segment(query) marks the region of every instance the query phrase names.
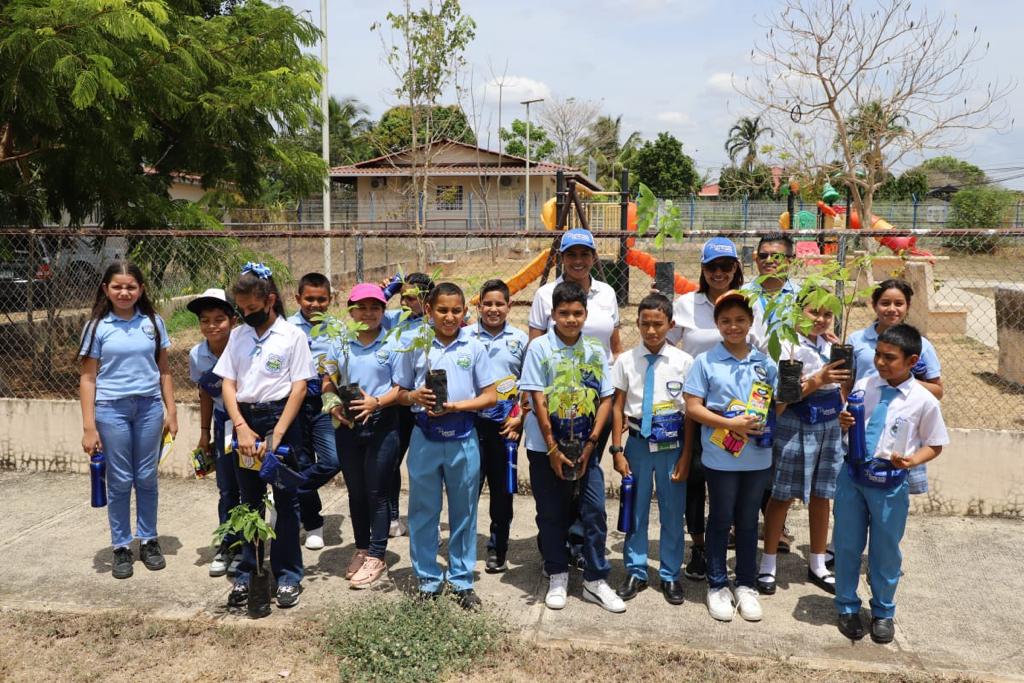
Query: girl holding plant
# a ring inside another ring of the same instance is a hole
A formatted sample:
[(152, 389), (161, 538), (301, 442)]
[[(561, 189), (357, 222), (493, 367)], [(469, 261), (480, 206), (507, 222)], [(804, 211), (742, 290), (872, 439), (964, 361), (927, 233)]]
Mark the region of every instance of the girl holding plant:
[[(386, 554), (390, 520), (388, 489), (397, 461), (399, 443), (396, 388), (393, 378), (399, 359), (395, 343), (387, 338), (382, 325), (385, 303), (381, 288), (373, 283), (361, 283), (353, 287), (347, 300), (352, 322), (346, 327), (332, 329), (331, 321), (325, 321), (328, 336), (334, 342), (328, 352), (327, 366), (333, 373), (324, 377), (324, 411), (330, 413), (339, 424), (336, 431), (337, 450), (342, 453), (341, 464), (349, 499), (349, 507), (356, 548), (345, 575), (353, 589), (369, 588), (387, 573)], [(358, 390), (358, 397), (345, 403), (337, 392), (340, 387)]]

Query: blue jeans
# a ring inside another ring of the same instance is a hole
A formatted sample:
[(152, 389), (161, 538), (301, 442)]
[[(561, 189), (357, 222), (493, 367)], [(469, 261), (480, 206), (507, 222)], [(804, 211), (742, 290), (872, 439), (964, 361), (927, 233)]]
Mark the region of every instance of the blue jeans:
[(599, 452), (595, 450), (579, 483), (580, 491), (578, 507), (574, 506), (572, 491), (577, 482), (560, 480), (551, 469), (547, 453), (528, 450), (530, 479), (537, 512), (538, 537), (545, 570), (549, 575), (567, 572), (570, 558), (566, 542), (571, 527), (578, 514), (583, 529), (583, 553), (586, 563), (583, 575), (585, 580), (590, 581), (607, 578), (611, 567), (606, 558), (607, 518), (605, 508), (604, 476), (599, 464)]
[(395, 408), (386, 408), (370, 419), (368, 424), (351, 429), (342, 425), (336, 432), (338, 453), (345, 453), (341, 463), (342, 471), (348, 493), (350, 515), (357, 549), (368, 550), (368, 555), (383, 560), (387, 549), (390, 515), (388, 494), (397, 456), (399, 436), (396, 430), (397, 421)]
[(656, 490), (660, 520), (660, 532), (659, 551), (660, 559), (659, 576), (662, 581), (673, 581), (679, 579), (684, 553), (684, 520), (686, 504), (686, 484), (682, 482), (671, 482), (671, 473), (680, 454), (680, 449), (651, 453), (648, 441), (631, 435), (626, 442), (625, 455), (635, 481), (632, 532), (626, 536), (624, 551), (624, 561), (627, 573), (643, 580), (648, 581), (648, 529), (650, 506), (652, 495)]
[(749, 471), (724, 471), (705, 467), (709, 504), (706, 538), (707, 579), (710, 588), (717, 589), (728, 585), (726, 558), (730, 527), (735, 527), (736, 561), (736, 585), (755, 588), (757, 569), (758, 518), (762, 496), (771, 474), (771, 468)]
[(510, 533), (510, 528), (513, 517), (513, 494), (507, 493), (507, 463), (504, 437), (499, 434), (501, 423), (479, 417), (476, 422), (480, 445), (481, 463), (481, 491), (486, 478), (489, 490), (489, 502), (490, 532), (487, 547), (501, 557), (505, 557), (507, 553)]
[(834, 541), (836, 590), (835, 605), (841, 614), (859, 612), (861, 604), (857, 591), (861, 565), (861, 558), (866, 542), (868, 546), (869, 577), (872, 596), (870, 602), (872, 617), (893, 618), (895, 611), (894, 599), (901, 571), (902, 557), (900, 545), (904, 532), (909, 508), (909, 482), (905, 481), (894, 489), (884, 489), (858, 485), (850, 477), (844, 464), (838, 476), (834, 508)]
[[(211, 446), (215, 463), (216, 483), (219, 491), (218, 508), (218, 515), (219, 523), (223, 524), (228, 519), (230, 510), (239, 504), (241, 499), (234, 461), (238, 458), (234, 452), (225, 454), (224, 450), (225, 430), (225, 424), (229, 419), (226, 413), (215, 409), (213, 416), (213, 442)], [(235, 534), (230, 534), (225, 537), (225, 542), (230, 546), (238, 540), (239, 536)]]
[(411, 434), (408, 463), (409, 477), (409, 526), (411, 562), (421, 590), (431, 592), (440, 590), (445, 577), (437, 560), (438, 548), (438, 526), (442, 505), (442, 492), (447, 494), (450, 531), (447, 580), (457, 591), (472, 588), (474, 579), (473, 571), (476, 560), (476, 535), (480, 469), (479, 443), (475, 430), (466, 439), (438, 442), (427, 440), (421, 428), (415, 427)]
[(330, 415), (321, 413), (322, 403), (320, 397), (306, 397), (296, 421), (301, 423), (304, 432), (303, 445), (299, 464), (309, 481), (298, 493), (302, 525), (307, 531), (321, 528), (325, 522), (322, 516), (322, 503), (317, 490), (332, 479), (341, 470), (333, 423)]
[[(275, 528), (276, 536), (270, 546), (271, 569), (279, 585), (298, 585), (304, 577), (301, 550), (299, 542), (299, 507), (297, 494), (274, 486), (273, 491), (277, 518)], [(283, 410), (284, 400), (277, 404), (239, 404), (240, 411), (248, 426), (262, 439), (272, 432)], [(234, 457), (242, 503), (264, 512), (263, 498), (267, 486), (256, 471), (238, 467), (238, 457)], [(247, 585), (251, 574), (257, 566), (257, 558), (254, 544), (245, 542), (236, 580), (237, 584)], [(293, 454), (299, 452), (302, 446), (302, 430), (298, 417), (289, 427), (284, 436), (283, 443), (289, 445)]]
[(130, 396), (121, 399), (96, 401), (96, 424), (106, 459), (106, 477), (108, 493), (108, 516), (111, 532), (111, 540), (114, 547), (127, 547), (133, 540), (130, 516), (131, 491), (135, 488), (136, 504), (136, 538), (145, 541), (157, 538), (158, 488), (157, 472), (164, 415), (161, 397)]

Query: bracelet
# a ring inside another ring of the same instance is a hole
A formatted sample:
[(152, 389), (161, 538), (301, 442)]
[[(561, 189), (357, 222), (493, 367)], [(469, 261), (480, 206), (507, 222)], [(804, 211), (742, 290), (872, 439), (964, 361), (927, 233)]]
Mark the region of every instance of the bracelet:
[(202, 427), (200, 431), (203, 432), (210, 432), (210, 428), (208, 427)]
[(558, 444), (556, 443), (555, 445), (551, 447), (549, 451), (546, 453), (549, 455), (553, 454), (558, 448)]
[(233, 423), (234, 427), (238, 428), (239, 427), (246, 426), (246, 422), (244, 421), (241, 421)]
[(593, 436), (593, 435), (586, 439), (586, 443), (589, 443), (595, 446), (596, 446), (599, 440), (599, 436)]

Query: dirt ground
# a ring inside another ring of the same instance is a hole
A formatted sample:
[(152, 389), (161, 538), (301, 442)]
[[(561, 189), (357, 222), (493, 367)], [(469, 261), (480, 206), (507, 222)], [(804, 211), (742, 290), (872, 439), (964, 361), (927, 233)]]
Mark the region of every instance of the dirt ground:
[[(83, 683), (93, 681), (178, 681), (312, 682), (338, 680), (338, 659), (326, 651), (323, 621), (306, 620), (272, 626), (239, 622), (228, 624), (209, 619), (172, 620), (119, 611), (83, 614), (3, 610), (0, 615), (0, 679), (12, 683), (44, 681)], [(755, 659), (676, 651), (646, 646), (614, 651), (577, 648), (564, 642), (541, 648), (509, 638), (468, 676), (460, 675), (451, 680), (527, 683), (538, 681), (663, 681), (754, 682), (799, 680), (844, 683), (973, 681), (966, 677), (949, 678), (924, 674), (890, 674), (873, 671), (844, 671), (768, 657)]]

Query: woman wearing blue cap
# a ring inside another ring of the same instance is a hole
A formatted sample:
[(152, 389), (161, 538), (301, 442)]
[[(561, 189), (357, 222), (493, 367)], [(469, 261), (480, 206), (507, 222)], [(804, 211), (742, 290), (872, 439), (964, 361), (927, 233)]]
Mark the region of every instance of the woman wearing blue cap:
[[(704, 243), (701, 254), (701, 270), (698, 290), (681, 296), (674, 302), (673, 317), (676, 326), (668, 332), (668, 340), (696, 359), (699, 355), (716, 346), (723, 339), (714, 321), (714, 302), (727, 291), (739, 289), (745, 280), (734, 243), (726, 237), (714, 237)], [(684, 568), (684, 575), (695, 582), (706, 579), (706, 565), (704, 543), (705, 521), (706, 481), (701, 459), (702, 452), (698, 424), (686, 431), (693, 434), (691, 464), (686, 486), (686, 527), (692, 540), (690, 558)]]
[(598, 259), (595, 242), (592, 233), (584, 229), (572, 229), (564, 233), (560, 245), (563, 273), (554, 282), (543, 285), (535, 294), (528, 321), (530, 341), (543, 335), (552, 327), (552, 294), (556, 285), (564, 281), (578, 283), (587, 295), (587, 318), (582, 331), (582, 335), (596, 338), (601, 344), (610, 365), (623, 350), (619, 334), (619, 311), (615, 290), (606, 283), (592, 278), (591, 272)]

